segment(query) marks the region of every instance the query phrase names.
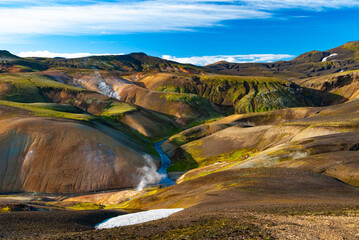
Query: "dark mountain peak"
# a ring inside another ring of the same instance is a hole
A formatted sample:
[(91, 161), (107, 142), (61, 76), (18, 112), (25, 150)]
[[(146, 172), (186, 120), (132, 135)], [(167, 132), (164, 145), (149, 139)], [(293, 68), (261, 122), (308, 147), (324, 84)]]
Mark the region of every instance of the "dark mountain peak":
[(213, 66), (223, 64), (229, 64), (229, 62), (222, 60), (223, 61), (219, 61), (208, 65), (206, 66)]
[(148, 55), (142, 52), (135, 52), (128, 55), (134, 56), (138, 56), (143, 57), (148, 56)]
[(338, 47), (328, 50), (332, 55), (336, 55), (335, 58), (336, 61), (341, 61), (345, 60), (356, 61), (358, 60), (359, 48), (359, 41), (350, 41), (352, 42), (348, 42)]
[(0, 59), (3, 60), (10, 60), (15, 59), (19, 59), (21, 58), (13, 54), (8, 51), (4, 50), (0, 50)]
[(359, 41), (350, 41), (338, 47), (325, 51), (318, 51), (316, 50), (305, 53), (292, 60), (291, 61), (291, 62), (298, 63), (309, 63), (333, 61), (353, 60), (353, 61), (357, 60), (357, 58), (359, 50)]
[(291, 61), (291, 62), (298, 63), (302, 63), (317, 62), (321, 62), (324, 58), (329, 56), (331, 55), (330, 52), (322, 52), (317, 50), (313, 50), (300, 55)]
[(149, 61), (153, 61), (153, 60), (158, 58), (154, 57), (153, 57), (146, 54), (142, 52), (136, 52), (134, 53), (133, 53), (126, 55), (141, 62)]

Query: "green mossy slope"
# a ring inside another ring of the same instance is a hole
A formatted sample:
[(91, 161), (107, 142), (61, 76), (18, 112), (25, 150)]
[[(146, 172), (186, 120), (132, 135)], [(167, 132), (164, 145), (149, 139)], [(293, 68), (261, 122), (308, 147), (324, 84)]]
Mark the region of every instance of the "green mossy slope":
[(210, 102), (225, 109), (234, 108), (236, 113), (260, 112), (286, 108), (311, 105), (311, 103), (293, 88), (289, 87), (289, 83), (280, 79), (264, 77), (252, 77), (248, 76), (244, 77), (238, 76), (214, 75), (204, 75), (164, 74), (160, 73), (154, 75), (148, 74), (138, 81), (148, 89), (166, 92), (186, 93), (195, 94), (206, 99)]

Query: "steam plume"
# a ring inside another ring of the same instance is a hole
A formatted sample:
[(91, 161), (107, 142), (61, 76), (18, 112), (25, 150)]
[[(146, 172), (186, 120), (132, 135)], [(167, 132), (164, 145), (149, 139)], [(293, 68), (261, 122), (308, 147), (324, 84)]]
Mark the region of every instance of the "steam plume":
[(102, 78), (101, 74), (97, 71), (95, 71), (95, 75), (97, 80), (98, 80), (99, 84), (98, 85), (98, 89), (100, 92), (101, 93), (112, 98), (116, 98), (116, 99), (120, 100), (120, 96), (118, 92), (114, 91), (114, 89)]
[(138, 171), (141, 177), (141, 180), (137, 188), (138, 192), (139, 191), (143, 190), (143, 188), (150, 184), (155, 184), (161, 181), (161, 179), (165, 178), (166, 176), (165, 174), (161, 174), (157, 172), (157, 168), (152, 158), (148, 155), (144, 155), (144, 158), (147, 165), (142, 167), (138, 169)]

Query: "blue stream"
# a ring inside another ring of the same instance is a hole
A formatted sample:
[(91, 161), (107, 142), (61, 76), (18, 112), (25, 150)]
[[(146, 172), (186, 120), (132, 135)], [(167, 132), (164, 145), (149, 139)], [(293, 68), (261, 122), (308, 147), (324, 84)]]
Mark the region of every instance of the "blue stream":
[(166, 177), (162, 179), (159, 183), (165, 186), (170, 186), (176, 184), (174, 183), (176, 182), (169, 178), (167, 171), (168, 167), (171, 165), (171, 161), (164, 152), (161, 148), (160, 145), (166, 140), (160, 142), (156, 142), (154, 146), (156, 151), (159, 153), (161, 161), (161, 166), (159, 170), (158, 169), (158, 173), (166, 175)]

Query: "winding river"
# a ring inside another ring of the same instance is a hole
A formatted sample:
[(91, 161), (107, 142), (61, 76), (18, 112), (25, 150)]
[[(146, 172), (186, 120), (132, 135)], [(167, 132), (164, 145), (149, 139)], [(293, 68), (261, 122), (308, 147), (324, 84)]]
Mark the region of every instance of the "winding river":
[(155, 150), (159, 153), (161, 162), (161, 166), (159, 170), (158, 169), (158, 173), (163, 174), (167, 177), (163, 178), (162, 179), (159, 183), (165, 186), (170, 186), (175, 184), (175, 181), (170, 178), (169, 177), (167, 171), (168, 167), (171, 165), (171, 161), (165, 153), (161, 148), (161, 146), (160, 145), (166, 140), (163, 140), (163, 141), (155, 143), (154, 148), (155, 146)]

